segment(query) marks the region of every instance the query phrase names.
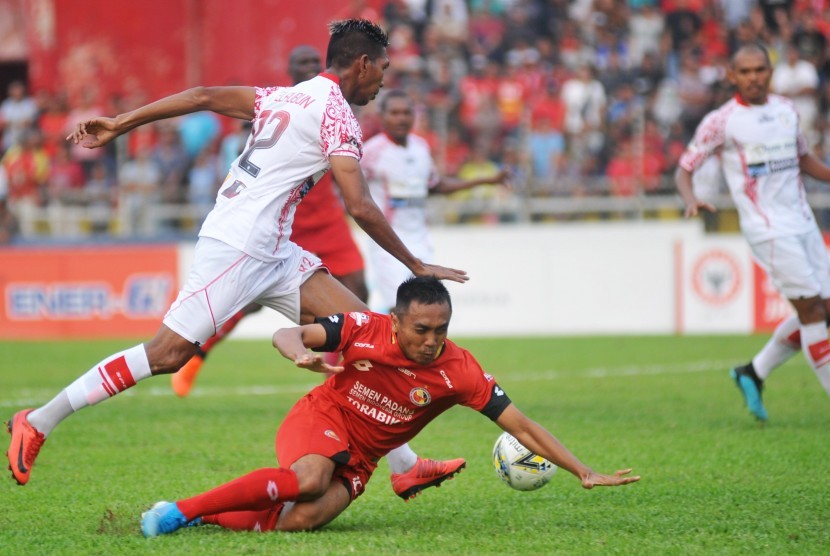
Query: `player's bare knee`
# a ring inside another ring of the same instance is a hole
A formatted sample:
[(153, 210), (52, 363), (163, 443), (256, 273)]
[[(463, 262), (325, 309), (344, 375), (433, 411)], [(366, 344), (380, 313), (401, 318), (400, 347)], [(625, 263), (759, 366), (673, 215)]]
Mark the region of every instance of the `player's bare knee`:
[(196, 347), (183, 340), (181, 343), (177, 342), (157, 342), (154, 340), (144, 345), (148, 360), (153, 375), (174, 373), (180, 369), (196, 352)]
[(317, 473), (298, 473), (297, 477), (298, 479), (299, 493), (298, 500), (303, 501), (310, 501), (318, 499), (323, 496), (326, 492), (330, 483), (330, 476)]

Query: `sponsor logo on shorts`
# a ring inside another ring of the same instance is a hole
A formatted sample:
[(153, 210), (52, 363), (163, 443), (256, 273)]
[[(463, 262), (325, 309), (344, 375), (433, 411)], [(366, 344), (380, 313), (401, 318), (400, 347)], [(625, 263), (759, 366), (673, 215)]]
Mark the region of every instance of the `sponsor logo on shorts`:
[(412, 402), (416, 405), (422, 407), (428, 405), (431, 401), (431, 397), (429, 393), (425, 388), (421, 387), (414, 387), (410, 392), (409, 397)]

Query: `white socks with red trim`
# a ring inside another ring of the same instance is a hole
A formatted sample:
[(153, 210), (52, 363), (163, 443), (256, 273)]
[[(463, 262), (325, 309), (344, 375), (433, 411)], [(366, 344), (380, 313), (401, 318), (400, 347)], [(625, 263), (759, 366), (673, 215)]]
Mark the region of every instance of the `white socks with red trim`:
[(800, 323), (797, 316), (791, 316), (780, 323), (776, 328), (772, 336), (758, 354), (753, 358), (752, 363), (757, 376), (762, 380), (766, 379), (774, 369), (780, 366), (800, 351)]
[(808, 362), (815, 373), (826, 392), (830, 396), (830, 341), (828, 341), (828, 333), (826, 324), (822, 322), (806, 324), (801, 324), (801, 338), (802, 350)]
[(49, 402), (28, 415), (27, 420), (41, 433), (48, 435), (56, 425), (71, 414), (87, 406), (96, 404), (133, 386), (139, 381), (151, 376), (150, 366), (143, 343), (104, 359), (77, 379)]

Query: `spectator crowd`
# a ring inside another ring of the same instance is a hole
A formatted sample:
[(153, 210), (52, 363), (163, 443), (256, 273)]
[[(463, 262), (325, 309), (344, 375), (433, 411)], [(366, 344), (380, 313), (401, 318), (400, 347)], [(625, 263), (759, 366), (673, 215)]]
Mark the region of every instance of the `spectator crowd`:
[[(336, 16), (379, 20), (390, 35), (390, 65), (384, 87), (405, 89), (417, 102), (416, 132), (428, 139), (441, 173), (467, 178), (491, 174), (496, 166), (510, 168), (514, 189), (484, 188), (455, 195), (479, 196), (499, 202), (503, 196), (554, 197), (659, 195), (674, 192), (670, 175), (701, 117), (734, 94), (725, 75), (730, 55), (738, 45), (757, 41), (768, 48), (774, 68), (772, 90), (794, 99), (805, 136), (819, 157), (830, 161), (830, 56), (830, 0), (389, 0), (377, 11), (364, 0), (351, 0)], [(216, 191), (248, 132), (246, 125), (203, 112), (137, 129), (105, 149), (88, 151), (63, 141), (75, 123), (93, 115), (121, 113), (148, 100), (136, 96), (102, 99), (92, 87), (71, 107), (60, 91), (27, 91), (26, 83), (12, 83), (0, 107), (0, 227), (0, 241), (20, 230), (31, 235), (31, 214), (54, 206), (87, 208), (89, 233), (147, 236), (180, 224), (149, 218), (154, 206), (183, 206), (196, 224), (211, 207)], [(379, 131), (377, 102), (358, 110), (365, 140)], [(53, 222), (51, 234), (70, 233)]]

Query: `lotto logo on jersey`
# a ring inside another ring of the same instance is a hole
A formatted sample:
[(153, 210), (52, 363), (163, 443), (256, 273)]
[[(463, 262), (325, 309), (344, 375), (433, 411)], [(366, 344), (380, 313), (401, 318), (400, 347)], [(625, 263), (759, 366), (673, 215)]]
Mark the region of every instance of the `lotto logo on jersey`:
[(411, 390), (409, 396), (410, 400), (416, 405), (422, 407), (428, 405), (431, 401), (431, 397), (429, 393), (425, 388), (421, 387), (416, 387)]
[(360, 312), (352, 312), (348, 315), (355, 321), (356, 326), (360, 327), (364, 324), (369, 322), (370, 318), (367, 314)]

